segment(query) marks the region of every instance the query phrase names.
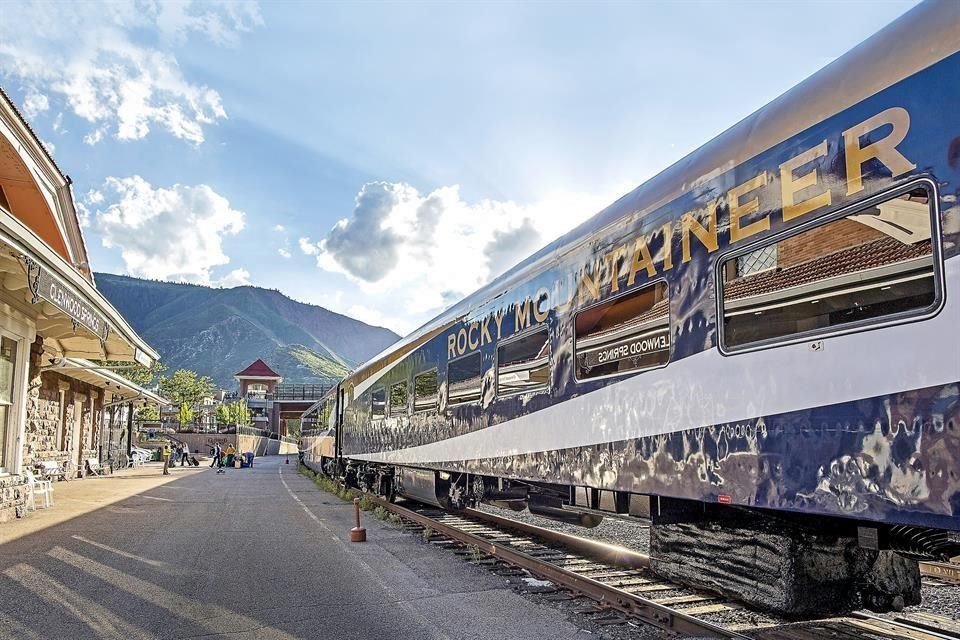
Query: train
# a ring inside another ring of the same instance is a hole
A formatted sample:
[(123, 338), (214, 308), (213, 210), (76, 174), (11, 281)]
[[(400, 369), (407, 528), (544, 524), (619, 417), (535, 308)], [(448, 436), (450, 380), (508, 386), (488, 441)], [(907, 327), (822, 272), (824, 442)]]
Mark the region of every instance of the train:
[(305, 414), (300, 446), (304, 465), (366, 491), (456, 509), (483, 502), (591, 527), (605, 517), (649, 517), (675, 503), (800, 516), (877, 535), (882, 540), (921, 539), (924, 553), (940, 557), (960, 553), (960, 72), (960, 3), (926, 1), (834, 62), (468, 296), (353, 371)]

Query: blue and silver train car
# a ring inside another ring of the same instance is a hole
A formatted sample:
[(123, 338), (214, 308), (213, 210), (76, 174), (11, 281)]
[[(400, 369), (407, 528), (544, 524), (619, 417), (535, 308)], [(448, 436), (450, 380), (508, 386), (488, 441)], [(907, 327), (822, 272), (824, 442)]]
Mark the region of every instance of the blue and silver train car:
[(894, 525), (960, 531), (960, 14), (960, 3), (923, 4), (833, 63), (449, 309), (352, 373), (321, 403), (323, 425), (304, 432), (304, 462), (318, 470), (341, 473), (364, 489), (407, 495), (448, 507), (487, 500), (589, 523), (600, 513), (643, 514), (651, 496)]

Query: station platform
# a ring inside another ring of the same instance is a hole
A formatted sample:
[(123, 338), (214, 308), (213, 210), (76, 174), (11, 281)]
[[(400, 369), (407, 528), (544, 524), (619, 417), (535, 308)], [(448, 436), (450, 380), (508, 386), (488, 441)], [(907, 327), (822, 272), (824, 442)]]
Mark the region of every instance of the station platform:
[(164, 477), (160, 466), (148, 466), (108, 476), (55, 485), (55, 508), (0, 527), (0, 638), (260, 638), (286, 640), (297, 638), (503, 639), (512, 637), (558, 640), (584, 636), (582, 631), (554, 611), (512, 591), (505, 579), (468, 563), (364, 513), (368, 542), (349, 543), (349, 531), (353, 524), (353, 506), (325, 493), (298, 472), (294, 457), (259, 457), (253, 469), (228, 469), (220, 475), (205, 465), (197, 469), (177, 468)]

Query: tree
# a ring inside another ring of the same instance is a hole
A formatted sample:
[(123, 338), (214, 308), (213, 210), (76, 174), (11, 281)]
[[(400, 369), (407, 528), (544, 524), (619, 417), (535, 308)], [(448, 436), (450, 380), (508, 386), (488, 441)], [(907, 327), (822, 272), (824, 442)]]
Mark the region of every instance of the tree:
[(192, 420), (194, 415), (194, 411), (187, 402), (183, 402), (180, 407), (178, 414), (178, 420), (181, 427), (186, 424), (189, 424)]
[(158, 422), (160, 419), (160, 414), (156, 406), (152, 405), (147, 405), (138, 410), (135, 415), (136, 420), (142, 423), (145, 422)]
[(131, 362), (113, 361), (94, 361), (97, 366), (108, 369), (139, 386), (143, 387), (147, 387), (153, 384), (157, 378), (161, 377), (166, 370), (166, 366), (159, 361), (154, 361), (150, 367), (144, 367), (136, 363)]
[(228, 404), (222, 403), (216, 407), (216, 415), (217, 423), (225, 425), (230, 424), (232, 418), (230, 409)]
[(183, 369), (179, 369), (170, 376), (160, 376), (159, 385), (161, 393), (175, 404), (187, 404), (192, 407), (196, 405), (204, 398), (212, 395), (215, 387), (211, 379), (206, 376), (200, 376), (194, 371)]
[(248, 426), (251, 421), (251, 414), (247, 406), (245, 399), (241, 398), (230, 405), (230, 413), (233, 423), (239, 426)]

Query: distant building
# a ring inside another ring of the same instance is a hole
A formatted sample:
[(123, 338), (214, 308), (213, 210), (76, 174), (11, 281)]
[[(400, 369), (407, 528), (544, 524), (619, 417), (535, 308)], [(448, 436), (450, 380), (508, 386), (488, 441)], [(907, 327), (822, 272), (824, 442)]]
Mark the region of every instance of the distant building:
[(239, 385), (239, 392), (231, 397), (244, 398), (251, 413), (252, 425), (273, 434), (285, 436), (290, 434), (292, 423), (298, 426), (302, 412), (309, 407), (330, 388), (331, 384), (283, 384), (283, 378), (261, 359), (257, 359), (243, 370), (234, 375)]

